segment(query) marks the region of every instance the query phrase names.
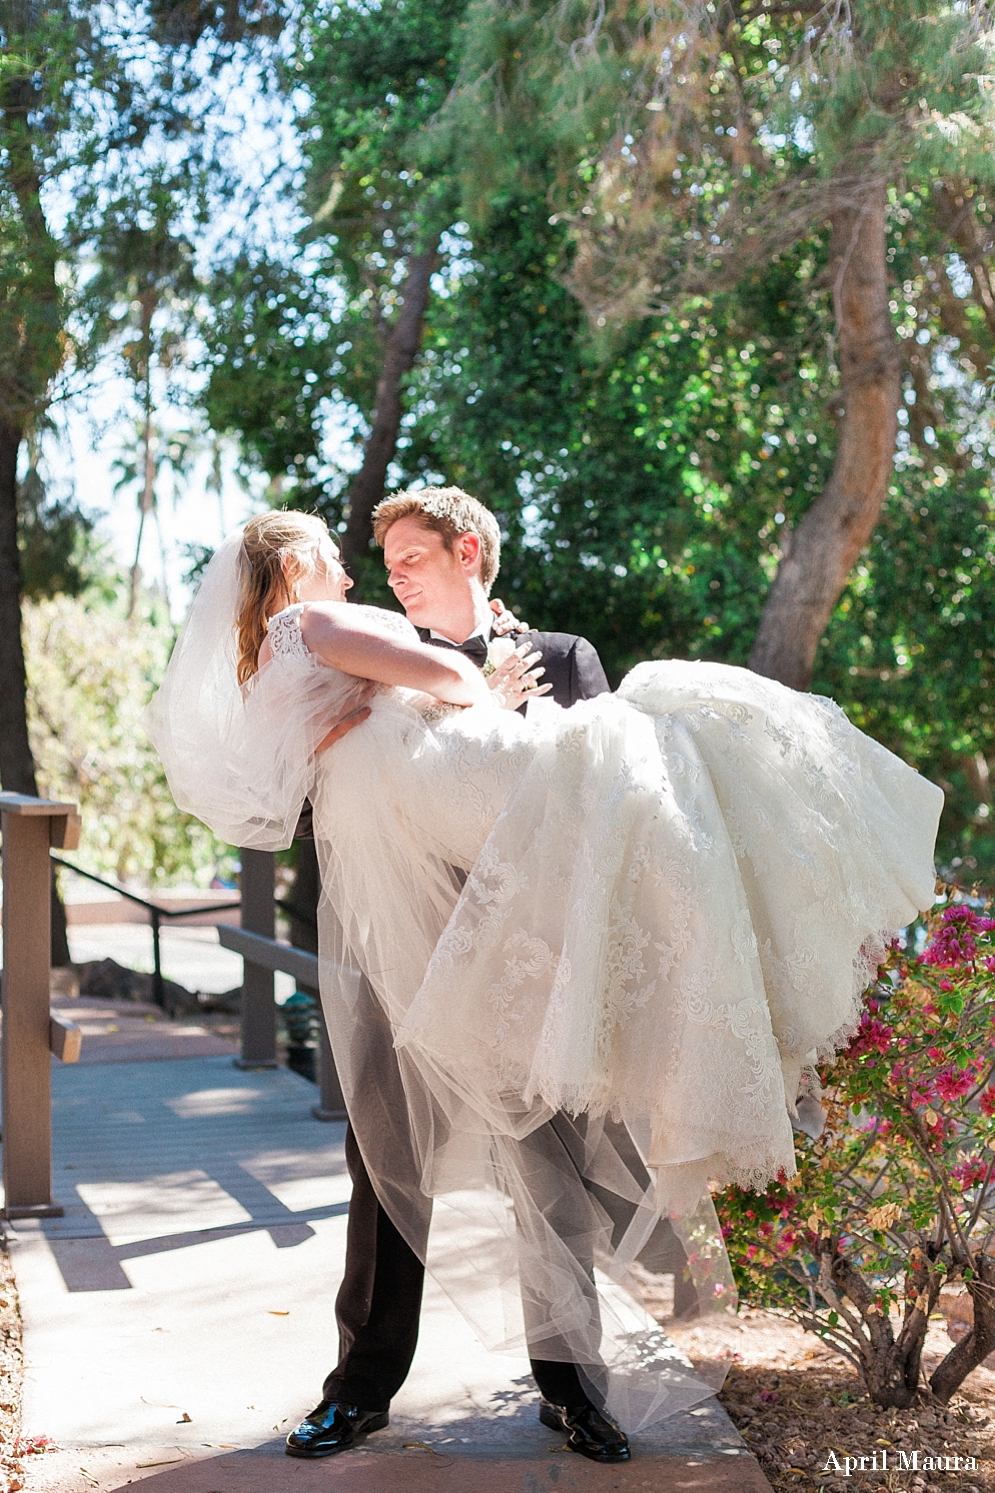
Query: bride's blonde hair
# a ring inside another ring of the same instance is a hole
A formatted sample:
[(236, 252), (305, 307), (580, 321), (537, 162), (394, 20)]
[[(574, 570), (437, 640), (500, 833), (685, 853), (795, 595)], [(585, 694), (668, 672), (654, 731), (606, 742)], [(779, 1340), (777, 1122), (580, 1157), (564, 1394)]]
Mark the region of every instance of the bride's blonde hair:
[(269, 618), (296, 601), (299, 582), (316, 573), (321, 543), (331, 538), (327, 526), (318, 516), (286, 511), (276, 511), (257, 516), (247, 523), (243, 532), (242, 556), (243, 569), (236, 626), (238, 652), (237, 678), (241, 686), (257, 672), (259, 650), (266, 635)]

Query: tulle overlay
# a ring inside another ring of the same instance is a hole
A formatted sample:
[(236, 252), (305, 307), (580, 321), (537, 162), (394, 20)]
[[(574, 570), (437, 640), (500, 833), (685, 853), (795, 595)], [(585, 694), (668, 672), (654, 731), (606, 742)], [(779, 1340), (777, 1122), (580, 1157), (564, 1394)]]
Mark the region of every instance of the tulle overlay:
[[(223, 683), (232, 666), (222, 564), (201, 591), (149, 721), (177, 799), (235, 844), (286, 846), (305, 792), (311, 795), (324, 890), (319, 914), (322, 1001), (351, 1120), (370, 1175), (387, 1212), (491, 1347), (576, 1362), (631, 1429), (705, 1398), (718, 1378), (693, 1374), (620, 1287), (632, 1262), (676, 1272), (682, 1303), (708, 1312), (726, 1308), (734, 1292), (706, 1184), (731, 1180), (757, 1185), (794, 1168), (790, 1115), (803, 1067), (845, 1040), (886, 939), (933, 901), (932, 852), (942, 792), (853, 728), (834, 705), (727, 666), (677, 662), (639, 665), (618, 691), (564, 711), (544, 703), (526, 718), (487, 707), (442, 713), (408, 691), (381, 690), (368, 721), (316, 760), (313, 748), (355, 691), (355, 681), (311, 660), (286, 613), (277, 653), (246, 693)], [(376, 626), (408, 630), (403, 618), (368, 611)]]

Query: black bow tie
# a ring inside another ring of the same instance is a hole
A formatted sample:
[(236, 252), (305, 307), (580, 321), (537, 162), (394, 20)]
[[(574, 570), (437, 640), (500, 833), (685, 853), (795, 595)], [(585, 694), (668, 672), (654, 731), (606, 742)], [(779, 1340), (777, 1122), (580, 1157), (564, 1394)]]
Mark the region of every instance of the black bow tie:
[(422, 641), (434, 647), (450, 648), (460, 652), (471, 660), (478, 667), (482, 669), (487, 660), (488, 652), (488, 645), (484, 638), (478, 633), (471, 636), (460, 645), (440, 637), (431, 637), (428, 629), (419, 629)]

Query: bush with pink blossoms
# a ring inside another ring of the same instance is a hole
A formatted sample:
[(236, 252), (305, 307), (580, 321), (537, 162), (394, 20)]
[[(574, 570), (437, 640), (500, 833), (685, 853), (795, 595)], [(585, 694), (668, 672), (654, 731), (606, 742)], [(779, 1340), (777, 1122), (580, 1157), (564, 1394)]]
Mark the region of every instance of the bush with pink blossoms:
[(925, 1388), (920, 1362), (928, 1322), (944, 1285), (962, 1280), (974, 1302), (974, 1327), (949, 1352), (929, 1377), (928, 1390), (943, 1403), (995, 1347), (995, 920), (963, 900), (950, 900), (923, 924), (909, 930), (907, 947), (893, 949), (867, 999), (860, 1030), (834, 1064), (820, 1072), (828, 1122), (817, 1141), (796, 1135), (798, 1174), (758, 1196), (731, 1187), (716, 1200), (742, 1300), (782, 1311), (826, 1340), (858, 1369), (873, 1399), (883, 1405), (905, 1407)]

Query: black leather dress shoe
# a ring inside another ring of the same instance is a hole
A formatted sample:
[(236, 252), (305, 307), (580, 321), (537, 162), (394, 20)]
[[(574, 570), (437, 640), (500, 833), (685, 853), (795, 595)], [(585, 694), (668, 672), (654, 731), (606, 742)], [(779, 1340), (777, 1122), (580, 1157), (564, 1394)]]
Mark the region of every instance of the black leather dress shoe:
[(390, 1423), (387, 1411), (369, 1411), (334, 1401), (323, 1400), (316, 1409), (286, 1438), (286, 1455), (307, 1459), (315, 1459), (330, 1456), (354, 1446), (359, 1437), (384, 1428)]
[(576, 1406), (558, 1406), (541, 1398), (539, 1412), (540, 1422), (550, 1429), (567, 1434), (567, 1447), (595, 1462), (606, 1464), (622, 1463), (630, 1460), (631, 1454), (626, 1436), (613, 1421), (589, 1402)]

